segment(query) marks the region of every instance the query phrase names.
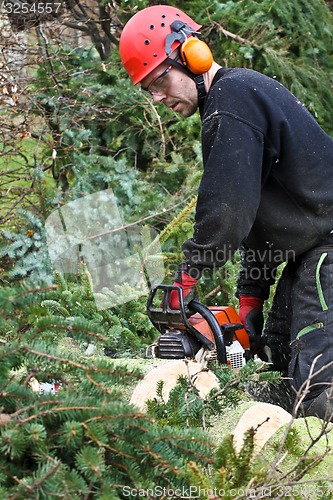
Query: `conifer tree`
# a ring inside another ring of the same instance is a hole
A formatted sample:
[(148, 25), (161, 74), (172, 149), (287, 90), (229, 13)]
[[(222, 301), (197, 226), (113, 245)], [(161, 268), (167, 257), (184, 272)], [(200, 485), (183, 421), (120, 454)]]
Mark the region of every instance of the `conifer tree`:
[[(108, 342), (106, 324), (122, 325), (118, 318), (105, 311), (99, 314), (90, 302), (89, 281), (85, 273), (81, 284), (74, 288), (61, 275), (57, 276), (58, 290), (54, 292), (54, 298), (45, 297), (42, 306), (49, 312), (20, 334), (20, 339), (0, 345), (0, 384), (1, 402), (0, 425), (0, 494), (2, 498), (20, 499), (27, 498), (35, 499), (50, 498), (56, 493), (61, 498), (122, 498), (122, 491), (152, 488), (157, 485), (167, 488), (174, 488), (186, 483), (186, 461), (194, 459), (207, 466), (212, 445), (202, 433), (170, 426), (162, 427), (147, 416), (140, 414), (126, 402), (123, 393), (141, 377), (139, 371), (124, 365), (116, 366), (101, 351)], [(33, 391), (36, 382), (56, 381), (60, 388), (57, 393)], [(80, 344), (95, 343), (99, 355), (87, 357)], [(75, 316), (79, 301), (87, 316)]]

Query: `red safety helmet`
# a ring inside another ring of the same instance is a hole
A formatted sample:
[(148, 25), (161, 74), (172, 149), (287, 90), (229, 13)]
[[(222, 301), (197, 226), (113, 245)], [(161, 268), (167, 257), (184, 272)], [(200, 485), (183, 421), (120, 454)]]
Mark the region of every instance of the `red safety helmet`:
[[(135, 14), (126, 24), (121, 34), (119, 47), (122, 63), (135, 85), (142, 80), (158, 66), (166, 60), (170, 54), (166, 53), (166, 38), (172, 31), (171, 24), (175, 21), (180, 21), (187, 24), (195, 33), (202, 26), (197, 24), (194, 20), (180, 10), (174, 7), (166, 5), (156, 5), (144, 9)], [(179, 40), (175, 39), (169, 48), (173, 51), (182, 44)]]

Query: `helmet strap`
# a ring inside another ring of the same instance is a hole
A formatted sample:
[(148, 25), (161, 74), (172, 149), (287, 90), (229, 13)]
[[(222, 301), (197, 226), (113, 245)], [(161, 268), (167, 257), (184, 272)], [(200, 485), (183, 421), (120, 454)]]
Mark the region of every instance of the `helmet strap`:
[(198, 33), (194, 30), (187, 24), (179, 20), (175, 20), (170, 26), (172, 31), (167, 35), (166, 40), (165, 49), (167, 56), (167, 62), (180, 69), (186, 74), (195, 82), (197, 89), (198, 93), (199, 105), (202, 104), (206, 96), (206, 92), (203, 75), (197, 75), (188, 70), (184, 65), (180, 63), (176, 60), (170, 58), (172, 51), (172, 46), (175, 41), (178, 41), (181, 45), (185, 41), (188, 36), (193, 35), (195, 36)]
[(176, 60), (169, 57), (166, 60), (167, 63), (169, 63), (175, 67), (176, 67), (182, 71), (194, 81), (196, 85), (198, 93), (199, 105), (202, 104), (207, 94), (204, 82), (204, 78), (203, 75), (197, 75), (193, 73), (186, 67), (181, 63), (180, 63)]
[(205, 86), (204, 79), (203, 75), (193, 75), (192, 79), (193, 79), (196, 85), (198, 93), (199, 103), (199, 107), (204, 100), (207, 94)]

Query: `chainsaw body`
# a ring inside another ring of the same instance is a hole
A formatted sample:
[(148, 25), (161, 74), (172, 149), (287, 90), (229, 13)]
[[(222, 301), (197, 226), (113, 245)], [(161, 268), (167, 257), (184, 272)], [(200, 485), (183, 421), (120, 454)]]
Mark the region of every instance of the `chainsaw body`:
[[(249, 338), (235, 310), (229, 306), (213, 306), (207, 307), (196, 300), (192, 300), (185, 309), (181, 288), (173, 285), (158, 285), (150, 293), (147, 304), (147, 312), (151, 321), (161, 334), (153, 346), (150, 346), (150, 356), (165, 359), (197, 359), (200, 355), (200, 361), (208, 361), (216, 359), (222, 364), (228, 364), (233, 368), (241, 368), (251, 356)], [(174, 310), (169, 307), (171, 290), (177, 290), (179, 296), (180, 310)]]

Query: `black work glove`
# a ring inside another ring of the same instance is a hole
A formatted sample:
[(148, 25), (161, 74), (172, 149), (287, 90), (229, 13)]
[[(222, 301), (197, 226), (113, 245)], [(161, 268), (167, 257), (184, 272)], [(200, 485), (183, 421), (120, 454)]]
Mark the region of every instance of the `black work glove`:
[(264, 322), (262, 309), (264, 300), (257, 297), (247, 296), (240, 296), (240, 303), (239, 316), (249, 336), (250, 344), (250, 349), (253, 355), (258, 354), (263, 361), (262, 355), (266, 359), (266, 355), (262, 352), (265, 343), (264, 339), (262, 335), (263, 326)]
[(248, 333), (250, 342), (250, 348), (253, 354), (258, 354), (261, 358), (261, 353), (263, 348), (265, 344), (262, 335), (263, 326), (264, 322), (263, 315), (262, 311), (255, 309), (251, 309), (246, 316), (246, 323), (245, 328)]

